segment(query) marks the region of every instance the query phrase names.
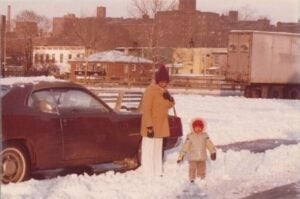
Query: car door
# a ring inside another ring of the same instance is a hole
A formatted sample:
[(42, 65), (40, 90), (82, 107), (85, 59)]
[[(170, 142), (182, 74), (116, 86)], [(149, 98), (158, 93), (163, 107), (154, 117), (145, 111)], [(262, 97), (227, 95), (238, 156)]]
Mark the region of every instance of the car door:
[(62, 142), (63, 146), (62, 151), (64, 160), (67, 161), (77, 160), (78, 163), (94, 163), (105, 162), (110, 160), (112, 144), (108, 140), (113, 133), (113, 126), (110, 117), (113, 112), (92, 95), (84, 90), (71, 88), (66, 88), (64, 89), (55, 89), (54, 93), (62, 123)]
[(61, 133), (61, 126), (60, 119), (58, 113), (55, 108), (54, 98), (51, 94), (51, 90), (47, 89), (34, 91), (29, 97), (27, 102), (28, 110), (27, 108), (28, 114), (22, 119), (23, 127), (31, 135), (27, 135), (30, 139), (31, 144), (34, 149), (36, 160), (36, 166), (40, 169), (46, 169), (55, 167), (59, 165), (61, 160), (61, 141), (60, 137)]

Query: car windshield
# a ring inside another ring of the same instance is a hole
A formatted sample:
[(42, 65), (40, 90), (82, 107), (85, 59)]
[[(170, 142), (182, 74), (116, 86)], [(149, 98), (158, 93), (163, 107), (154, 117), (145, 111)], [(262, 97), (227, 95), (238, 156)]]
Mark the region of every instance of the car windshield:
[(56, 106), (59, 110), (61, 109), (65, 109), (80, 110), (85, 111), (96, 110), (104, 112), (110, 112), (110, 109), (103, 104), (87, 92), (81, 90), (73, 89), (49, 89), (36, 91), (30, 97), (28, 102), (28, 106), (35, 108), (43, 112), (53, 112)]
[(43, 112), (47, 112), (51, 113), (55, 112), (54, 106), (55, 108), (55, 102), (53, 97), (51, 94), (51, 90), (39, 90), (41, 91), (37, 91), (32, 94), (28, 101), (28, 106), (32, 107)]
[(3, 98), (9, 91), (11, 87), (10, 87), (6, 85), (0, 85), (0, 98)]
[(53, 90), (55, 101), (59, 109), (60, 108), (70, 108), (80, 110), (84, 110), (82, 109), (89, 110), (99, 110), (103, 112), (109, 112), (110, 110), (103, 104), (96, 99), (91, 95), (90, 94), (85, 92), (85, 91), (73, 89), (56, 89), (54, 90)]

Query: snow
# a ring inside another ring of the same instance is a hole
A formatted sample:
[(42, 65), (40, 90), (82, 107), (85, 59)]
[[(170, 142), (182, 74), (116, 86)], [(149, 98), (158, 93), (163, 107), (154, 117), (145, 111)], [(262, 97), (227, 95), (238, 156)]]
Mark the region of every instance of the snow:
[(0, 85), (5, 85), (20, 84), (31, 83), (35, 83), (41, 81), (62, 81), (64, 80), (55, 79), (55, 77), (51, 76), (40, 76), (36, 77), (14, 77), (0, 78)]
[[(114, 50), (112, 51), (108, 51), (96, 53), (89, 56), (88, 55), (87, 61), (91, 62), (95, 61), (100, 62), (113, 62), (138, 63), (153, 63), (152, 61), (147, 59), (130, 55), (126, 55), (125, 53), (118, 51)], [(75, 61), (79, 59), (74, 59), (71, 61)]]
[[(176, 103), (177, 114), (181, 117), (185, 134), (189, 133), (189, 123), (192, 118), (197, 117), (205, 118), (207, 122), (207, 132), (215, 145), (221, 145), (244, 141), (248, 141), (260, 139), (288, 139), (300, 141), (300, 100), (256, 99), (249, 99), (238, 96), (215, 96), (183, 93), (172, 90)], [(181, 194), (188, 181), (188, 164), (186, 160), (180, 165), (176, 164), (178, 148), (167, 151), (164, 167), (165, 173), (163, 177), (144, 177), (139, 169), (122, 173), (115, 173), (111, 171), (100, 175), (70, 175), (43, 180), (32, 179), (26, 182), (1, 186), (1, 198), (8, 199), (22, 199), (29, 198), (34, 199), (47, 198), (52, 199), (63, 198), (78, 199), (87, 198), (96, 199), (100, 198), (123, 199), (172, 199)], [(263, 153), (253, 153), (247, 150), (237, 151), (230, 150), (226, 152), (217, 149), (217, 161), (207, 161), (207, 173), (206, 177), (208, 198), (228, 198), (232, 199), (245, 197), (254, 193), (287, 184), (300, 181), (300, 144), (283, 145)]]

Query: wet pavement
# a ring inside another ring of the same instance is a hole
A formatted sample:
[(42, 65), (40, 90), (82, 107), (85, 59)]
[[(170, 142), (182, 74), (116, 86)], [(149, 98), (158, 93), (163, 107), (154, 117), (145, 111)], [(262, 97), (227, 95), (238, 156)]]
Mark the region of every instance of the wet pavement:
[(300, 197), (300, 182), (296, 182), (298, 183), (294, 183), (286, 185), (268, 190), (258, 193), (252, 195), (244, 198), (242, 199), (299, 199)]
[(282, 145), (292, 145), (300, 143), (300, 140), (296, 140), (276, 139), (259, 139), (261, 140), (256, 140), (240, 142), (236, 142), (231, 144), (223, 145), (217, 145), (216, 147), (221, 149), (224, 152), (231, 150), (235, 151), (248, 150), (254, 153), (263, 153), (267, 150), (271, 150)]

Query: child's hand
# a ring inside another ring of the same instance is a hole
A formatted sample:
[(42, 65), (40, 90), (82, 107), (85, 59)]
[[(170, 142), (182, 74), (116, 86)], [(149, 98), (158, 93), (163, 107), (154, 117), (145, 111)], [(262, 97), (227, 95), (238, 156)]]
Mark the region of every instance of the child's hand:
[(216, 153), (212, 153), (211, 156), (211, 160), (215, 161), (216, 159)]

